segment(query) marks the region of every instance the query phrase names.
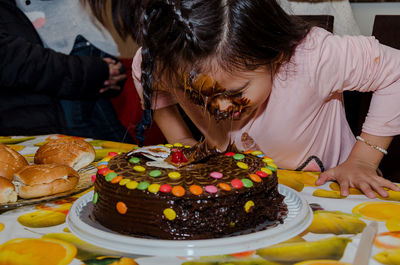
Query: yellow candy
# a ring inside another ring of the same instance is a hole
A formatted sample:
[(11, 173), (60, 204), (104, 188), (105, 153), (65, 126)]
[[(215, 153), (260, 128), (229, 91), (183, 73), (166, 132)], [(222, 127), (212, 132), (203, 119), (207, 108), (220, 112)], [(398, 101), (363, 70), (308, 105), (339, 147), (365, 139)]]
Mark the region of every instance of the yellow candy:
[(171, 221), (175, 219), (176, 217), (176, 213), (173, 209), (169, 208), (168, 208), (163, 211), (164, 215), (167, 219)]
[(255, 156), (262, 154), (262, 152), (260, 151), (253, 151), (251, 154)]
[(273, 167), (277, 169), (277, 166), (273, 163), (268, 163), (268, 166)]
[(190, 148), (192, 146), (188, 145), (183, 146), (186, 148)]
[(125, 185), (129, 182), (131, 181), (128, 179), (122, 179), (119, 183), (119, 185), (124, 186)]
[(103, 162), (107, 162), (111, 160), (112, 156), (108, 156), (104, 157), (104, 158), (100, 160), (100, 162), (105, 161)]
[(248, 213), (250, 212), (252, 207), (255, 205), (253, 201), (249, 200), (251, 201), (248, 201), (246, 202), (244, 207), (246, 212)]
[(132, 168), (136, 171), (140, 172), (144, 172), (146, 169), (142, 166), (135, 166)]
[(244, 169), (248, 169), (248, 165), (242, 162), (238, 162), (237, 165), (239, 168)]
[(268, 175), (272, 175), (273, 174), (271, 170), (267, 168), (261, 168), (261, 171), (267, 173)]
[(171, 144), (165, 144), (165, 147), (172, 148), (174, 146)]
[(174, 143), (173, 146), (176, 147), (182, 147), (183, 145), (179, 143)]
[(181, 176), (182, 175), (178, 172), (171, 172), (168, 174), (169, 178), (170, 178), (174, 180), (176, 180), (180, 178)]
[(148, 191), (152, 193), (157, 193), (159, 191), (160, 187), (160, 185), (158, 184), (152, 184), (148, 187)]
[(136, 181), (129, 181), (126, 185), (127, 188), (130, 189), (136, 189), (138, 185), (138, 182)]
[(264, 157), (262, 161), (265, 163), (270, 164), (268, 163), (273, 163), (273, 159), (272, 159), (268, 157), (265, 158)]

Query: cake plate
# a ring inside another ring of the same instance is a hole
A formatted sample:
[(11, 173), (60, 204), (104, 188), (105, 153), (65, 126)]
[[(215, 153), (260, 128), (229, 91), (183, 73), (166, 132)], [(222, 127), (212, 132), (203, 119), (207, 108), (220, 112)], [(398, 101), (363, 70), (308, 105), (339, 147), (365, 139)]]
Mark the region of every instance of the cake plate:
[(279, 184), (278, 188), (280, 193), (285, 196), (284, 202), (288, 205), (288, 214), (283, 223), (268, 229), (243, 235), (222, 238), (194, 240), (172, 240), (150, 239), (124, 235), (108, 229), (91, 219), (90, 215), (93, 207), (92, 201), (93, 191), (84, 195), (74, 202), (69, 212), (66, 222), (71, 232), (81, 239), (87, 242), (100, 247), (129, 255), (168, 256), (187, 256), (191, 257), (215, 255), (228, 254), (254, 250), (260, 248), (269, 246), (289, 239), (303, 232), (311, 223), (313, 216), (312, 211), (305, 199), (300, 196), (295, 190)]

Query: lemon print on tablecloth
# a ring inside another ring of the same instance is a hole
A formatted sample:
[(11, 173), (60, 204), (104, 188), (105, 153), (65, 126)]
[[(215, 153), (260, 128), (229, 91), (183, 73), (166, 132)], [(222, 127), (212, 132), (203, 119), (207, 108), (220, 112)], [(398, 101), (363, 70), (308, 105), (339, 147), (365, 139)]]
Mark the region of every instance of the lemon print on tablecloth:
[(94, 259), (86, 260), (84, 260), (84, 264), (87, 265), (137, 265), (139, 264), (135, 262), (134, 259), (125, 257), (117, 257), (105, 256), (101, 256), (103, 257), (98, 257)]
[(351, 263), (346, 263), (334, 260), (309, 260), (311, 261), (306, 261), (294, 264), (297, 265), (351, 265)]
[(38, 228), (54, 226), (64, 223), (67, 216), (63, 213), (55, 211), (44, 210), (40, 210), (30, 213), (24, 214), (18, 217), (18, 222), (22, 225), (33, 228)]
[(374, 259), (383, 264), (390, 265), (396, 265), (400, 264), (400, 249), (393, 249), (389, 250), (386, 250), (378, 253), (374, 255)]
[(82, 260), (95, 258), (99, 256), (103, 256), (111, 253), (109, 252), (111, 251), (96, 246), (86, 242), (80, 239), (73, 234), (68, 232), (66, 233), (51, 233), (47, 234), (42, 237), (44, 239), (52, 239), (61, 240), (69, 243), (74, 245), (77, 249), (77, 253), (76, 258)]
[(316, 186), (315, 183), (319, 176), (320, 172), (302, 171), (282, 170), (278, 169), (277, 171), (278, 177), (287, 178), (291, 178), (296, 180), (302, 183), (306, 186)]
[(330, 211), (318, 210), (313, 212), (313, 219), (311, 225), (305, 230), (312, 233), (321, 234), (328, 234), (330, 233), (338, 235), (343, 234), (357, 234), (363, 231), (366, 225), (366, 223), (354, 215), (338, 211)]
[(5, 227), (6, 226), (2, 223), (0, 223), (0, 233)]
[(256, 251), (257, 255), (258, 255), (269, 261), (281, 263), (288, 263), (292, 264), (306, 260), (326, 259), (333, 260), (340, 260), (343, 255), (347, 245), (352, 239), (345, 237), (331, 237), (314, 241), (294, 242), (277, 244), (269, 247), (259, 249)]
[(386, 202), (381, 201), (383, 202), (367, 202), (360, 204), (353, 208), (352, 212), (354, 213), (352, 214), (359, 214), (363, 217), (362, 218), (374, 221), (379, 221), (384, 222), (390, 220), (390, 219), (398, 216), (400, 211), (400, 203), (392, 202)]
[(77, 252), (77, 250), (75, 246), (67, 242), (53, 239), (22, 238), (11, 240), (1, 245), (0, 246), (0, 264), (24, 265), (28, 264), (33, 265), (41, 265), (45, 264), (60, 265), (67, 265), (73, 260)]

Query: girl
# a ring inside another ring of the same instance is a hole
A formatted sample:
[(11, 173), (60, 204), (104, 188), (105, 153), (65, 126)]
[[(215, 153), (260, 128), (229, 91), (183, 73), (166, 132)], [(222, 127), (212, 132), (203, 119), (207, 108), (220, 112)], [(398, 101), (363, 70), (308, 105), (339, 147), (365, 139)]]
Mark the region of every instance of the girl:
[[(120, 30), (131, 33), (142, 47), (137, 53), (133, 62), (133, 75), (147, 115), (144, 120), (145, 128), (153, 117), (170, 143), (192, 144), (196, 142), (179, 114), (177, 102), (200, 130), (209, 144), (222, 150), (232, 141), (240, 149), (260, 150), (272, 157), (280, 168), (309, 170), (311, 165), (318, 165), (323, 172), (316, 183), (320, 185), (335, 179), (341, 185), (341, 194), (347, 197), (349, 187), (359, 188), (370, 198), (376, 197), (375, 191), (382, 196), (389, 196), (384, 188), (400, 191), (397, 186), (377, 174), (379, 164), (394, 135), (400, 134), (400, 70), (400, 51), (381, 45), (372, 37), (335, 36), (320, 28), (314, 27), (284, 12), (275, 0), (146, 0), (137, 25), (133, 19), (122, 19)], [(355, 139), (346, 120), (342, 97), (344, 90), (374, 91), (369, 113), (365, 121), (362, 134)]]

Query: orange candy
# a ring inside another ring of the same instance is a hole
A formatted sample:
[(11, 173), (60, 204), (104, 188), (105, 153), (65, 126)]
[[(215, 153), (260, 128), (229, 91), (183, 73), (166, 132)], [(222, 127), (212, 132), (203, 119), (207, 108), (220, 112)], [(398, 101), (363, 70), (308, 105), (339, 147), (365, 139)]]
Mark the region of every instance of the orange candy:
[(118, 183), (124, 178), (122, 176), (118, 176), (114, 178), (111, 180), (111, 183), (116, 184), (114, 183)]
[(203, 190), (201, 186), (197, 185), (191, 185), (190, 188), (189, 187), (191, 193), (195, 195), (199, 195), (203, 193)]
[(231, 189), (231, 188), (228, 184), (224, 183), (219, 183), (219, 186), (222, 190), (226, 191), (230, 191)]
[(253, 152), (252, 150), (248, 150), (243, 152), (245, 154), (249, 154)]
[(250, 174), (249, 176), (251, 180), (257, 183), (261, 182), (262, 181), (260, 177), (256, 174)]
[(116, 205), (116, 207), (117, 211), (121, 214), (126, 214), (127, 210), (127, 208), (126, 204), (122, 202), (118, 202)]
[(172, 189), (172, 194), (178, 197), (182, 197), (185, 193), (185, 191), (183, 187), (181, 186), (174, 186)]
[(104, 164), (103, 165), (97, 166), (97, 169), (107, 168), (108, 166)]

